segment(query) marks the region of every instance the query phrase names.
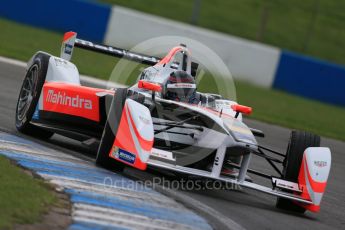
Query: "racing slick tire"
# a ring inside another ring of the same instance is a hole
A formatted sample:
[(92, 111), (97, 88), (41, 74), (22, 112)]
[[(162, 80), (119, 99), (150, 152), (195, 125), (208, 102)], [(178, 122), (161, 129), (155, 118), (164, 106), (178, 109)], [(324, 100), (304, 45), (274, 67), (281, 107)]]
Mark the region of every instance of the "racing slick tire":
[(120, 121), (122, 113), (128, 93), (128, 88), (120, 88), (116, 90), (115, 95), (112, 100), (109, 107), (107, 118), (102, 135), (96, 158), (96, 164), (103, 167), (119, 172), (123, 171), (125, 166), (124, 164), (112, 158), (108, 155), (113, 145)]
[(36, 108), (47, 73), (50, 56), (47, 54), (39, 52), (33, 58), (32, 64), (29, 68), (24, 78), (18, 98), (17, 102), (15, 120), (15, 124), (18, 131), (32, 136), (44, 139), (49, 139), (54, 133), (36, 126), (30, 123), (35, 112)]
[[(298, 178), (299, 172), (305, 149), (309, 147), (320, 147), (320, 136), (315, 135), (307, 132), (301, 131), (292, 131), (287, 149), (286, 156), (283, 163), (284, 168), (283, 169), (283, 179), (294, 182), (298, 183)], [(306, 209), (298, 205), (294, 202), (290, 200), (282, 198), (277, 198), (276, 207), (282, 209), (298, 213), (305, 213)]]

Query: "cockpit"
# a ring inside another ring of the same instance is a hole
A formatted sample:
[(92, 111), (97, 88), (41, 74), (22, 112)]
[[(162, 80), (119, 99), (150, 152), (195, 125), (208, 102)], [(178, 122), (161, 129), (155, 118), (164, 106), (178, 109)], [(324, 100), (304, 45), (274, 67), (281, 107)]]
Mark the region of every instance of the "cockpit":
[(194, 103), (197, 88), (195, 80), (195, 72), (192, 76), (192, 63), (191, 56), (190, 52), (184, 44), (180, 44), (180, 45), (171, 49), (168, 54), (155, 65), (147, 68), (143, 71), (139, 77), (139, 80), (145, 80), (151, 82), (160, 84), (162, 88), (161, 97), (165, 99), (182, 102), (189, 103)]

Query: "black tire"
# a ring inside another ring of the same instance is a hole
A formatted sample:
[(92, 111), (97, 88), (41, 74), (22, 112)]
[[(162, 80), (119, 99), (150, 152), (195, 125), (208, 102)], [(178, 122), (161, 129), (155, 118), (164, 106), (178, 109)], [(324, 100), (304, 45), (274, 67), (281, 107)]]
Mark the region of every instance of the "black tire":
[[(283, 165), (284, 166), (283, 171), (283, 179), (298, 183), (298, 176), (305, 149), (309, 147), (320, 147), (320, 137), (316, 135), (307, 132), (299, 131), (292, 131), (291, 134), (287, 150), (285, 159)], [(294, 212), (301, 213), (305, 213), (306, 209), (296, 204), (292, 201), (287, 199), (281, 198), (277, 198), (276, 207), (282, 209)]]
[(49, 139), (54, 133), (50, 131), (40, 128), (30, 123), (36, 108), (46, 76), (48, 67), (49, 61), (50, 56), (44, 53), (37, 53), (33, 58), (32, 64), (28, 70), (23, 81), (18, 98), (17, 102), (15, 120), (15, 124), (18, 131), (28, 135), (44, 139)]
[(117, 89), (113, 98), (109, 106), (106, 100), (107, 108), (109, 108), (106, 122), (104, 128), (102, 136), (98, 150), (96, 158), (96, 164), (100, 166), (114, 170), (119, 172), (123, 171), (125, 165), (122, 163), (114, 159), (109, 157), (109, 153), (113, 145), (120, 121), (123, 109), (127, 96), (127, 89)]

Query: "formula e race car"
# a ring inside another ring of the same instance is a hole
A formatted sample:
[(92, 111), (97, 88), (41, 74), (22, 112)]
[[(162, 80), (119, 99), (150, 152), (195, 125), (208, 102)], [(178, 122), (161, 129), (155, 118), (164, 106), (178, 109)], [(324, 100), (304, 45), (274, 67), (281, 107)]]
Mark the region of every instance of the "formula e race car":
[[(40, 51), (35, 54), (28, 63), (27, 72), (20, 91), (16, 109), (15, 123), (18, 130), (23, 133), (42, 138), (49, 138), (55, 133), (86, 143), (93, 140), (99, 144), (95, 163), (120, 171), (127, 165), (144, 171), (148, 167), (183, 175), (188, 175), (237, 185), (277, 196), (277, 207), (301, 213), (307, 210), (315, 212), (319, 211), (322, 197), (324, 193), (331, 165), (331, 153), (328, 147), (320, 147), (320, 137), (306, 132), (292, 131), (286, 155), (258, 144), (255, 136), (265, 136), (262, 131), (249, 127), (242, 122), (242, 114), (250, 114), (252, 109), (218, 95), (198, 92), (195, 79), (197, 74), (198, 64), (192, 61), (188, 48), (182, 44), (174, 48), (163, 58), (149, 56), (110, 46), (102, 45), (79, 39), (75, 32), (68, 32), (64, 35), (60, 58)], [(128, 88), (105, 89), (81, 86), (77, 67), (70, 61), (74, 47), (85, 49), (149, 65), (145, 70), (141, 72), (135, 85)], [(248, 167), (253, 154), (261, 156), (276, 170), (277, 176), (272, 176)], [(255, 183), (247, 178), (249, 173), (269, 179), (272, 186), (266, 186)], [(230, 167), (237, 170), (235, 174), (227, 174), (225, 169)]]

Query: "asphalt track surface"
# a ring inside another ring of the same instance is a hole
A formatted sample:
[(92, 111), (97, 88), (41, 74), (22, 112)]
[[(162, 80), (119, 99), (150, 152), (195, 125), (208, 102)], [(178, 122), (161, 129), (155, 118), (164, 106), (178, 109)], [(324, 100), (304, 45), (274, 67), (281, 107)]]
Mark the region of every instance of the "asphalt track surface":
[[(233, 191), (216, 190), (186, 191), (177, 191), (182, 195), (193, 198), (228, 217), (246, 229), (345, 229), (345, 143), (340, 141), (322, 138), (322, 146), (330, 147), (332, 152), (332, 167), (326, 193), (323, 199), (320, 213), (312, 213), (308, 212), (303, 215), (298, 215), (282, 211), (275, 208), (275, 197), (249, 190)], [(21, 136), (16, 130), (14, 125), (15, 107), (18, 94), (25, 71), (23, 67), (7, 63), (0, 63), (0, 129)], [(285, 152), (290, 132), (288, 129), (251, 120), (246, 120), (249, 126), (263, 130), (266, 134), (266, 138), (260, 138), (259, 141), (262, 145), (270, 146), (279, 151)], [(64, 151), (67, 153), (89, 161), (93, 161), (94, 155), (93, 151), (83, 146), (78, 142), (56, 135), (54, 135), (52, 139), (47, 142), (36, 140), (30, 137), (24, 136), (28, 139), (36, 141), (49, 147)], [(258, 169), (270, 174), (274, 173), (265, 161), (254, 157), (251, 164), (251, 168)], [(264, 179), (254, 177), (256, 182), (262, 182)], [(136, 172), (137, 176), (141, 177), (141, 172)], [(144, 173), (142, 178), (145, 178)]]

